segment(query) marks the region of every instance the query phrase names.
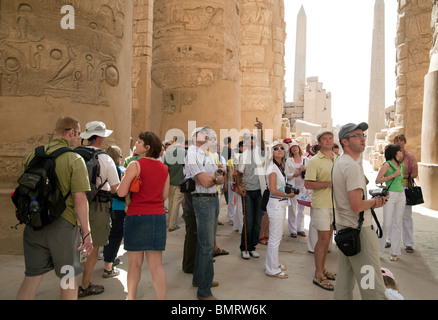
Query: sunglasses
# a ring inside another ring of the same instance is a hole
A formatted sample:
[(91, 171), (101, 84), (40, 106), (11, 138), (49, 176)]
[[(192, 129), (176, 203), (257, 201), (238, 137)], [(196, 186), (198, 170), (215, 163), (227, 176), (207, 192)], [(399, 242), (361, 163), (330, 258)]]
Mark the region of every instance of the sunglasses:
[(284, 147), (274, 147), (273, 150), (276, 151), (280, 150), (284, 150)]

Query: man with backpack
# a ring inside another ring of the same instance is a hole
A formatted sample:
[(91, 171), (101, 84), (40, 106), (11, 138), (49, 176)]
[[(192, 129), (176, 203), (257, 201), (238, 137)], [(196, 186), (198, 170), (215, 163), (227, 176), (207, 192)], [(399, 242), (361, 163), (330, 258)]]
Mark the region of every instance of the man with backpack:
[(87, 195), (89, 206), (90, 225), (94, 244), (94, 248), (92, 253), (84, 263), (84, 271), (81, 284), (78, 293), (79, 298), (102, 293), (105, 288), (101, 285), (95, 285), (90, 282), (98, 259), (98, 247), (107, 245), (111, 228), (111, 220), (110, 209), (111, 193), (115, 193), (120, 182), (115, 164), (111, 157), (102, 150), (104, 139), (112, 134), (113, 130), (108, 130), (103, 122), (97, 121), (87, 123), (85, 132), (80, 133), (80, 138), (88, 140), (88, 145), (79, 147), (74, 150), (84, 158), (87, 167), (91, 190)]
[[(80, 252), (84, 250), (89, 254), (93, 251), (93, 245), (88, 216), (88, 205), (86, 193), (90, 188), (87, 176), (87, 171), (82, 157), (73, 152), (64, 152), (55, 159), (55, 171), (57, 178), (57, 185), (61, 191), (62, 195), (69, 195), (65, 201), (65, 208), (60, 217), (41, 229), (35, 228), (30, 224), (26, 225), (23, 235), (23, 243), (25, 262), (25, 278), (17, 294), (17, 299), (34, 299), (36, 292), (44, 274), (54, 269), (58, 277), (62, 279), (68, 276), (74, 276), (66, 283), (61, 282), (61, 299), (77, 299), (77, 276), (84, 270), (80, 261)], [(50, 154), (63, 147), (72, 147), (78, 142), (80, 131), (80, 122), (72, 116), (66, 116), (58, 119), (55, 130), (55, 137), (49, 144), (44, 147), (45, 154)], [(25, 160), (25, 169), (29, 164), (36, 156), (33, 151)], [(65, 266), (71, 267), (65, 270)], [(73, 267), (73, 274), (70, 273)]]

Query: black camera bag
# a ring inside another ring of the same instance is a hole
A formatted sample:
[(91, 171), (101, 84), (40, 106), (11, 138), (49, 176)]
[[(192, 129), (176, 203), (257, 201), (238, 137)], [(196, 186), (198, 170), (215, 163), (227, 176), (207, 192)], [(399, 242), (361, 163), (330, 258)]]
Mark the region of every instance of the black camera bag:
[(191, 178), (185, 178), (180, 184), (180, 192), (183, 193), (192, 193), (196, 188), (195, 181)]

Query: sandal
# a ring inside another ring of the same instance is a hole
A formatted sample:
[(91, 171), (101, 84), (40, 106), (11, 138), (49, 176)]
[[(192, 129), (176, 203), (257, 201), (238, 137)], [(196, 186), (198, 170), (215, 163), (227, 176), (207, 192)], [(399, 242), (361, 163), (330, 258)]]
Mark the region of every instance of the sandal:
[(334, 291), (334, 287), (330, 281), (325, 277), (319, 278), (315, 277), (313, 280), (313, 283), (318, 286), (326, 290), (330, 291)]
[(336, 280), (336, 274), (334, 273), (332, 273), (325, 269), (323, 272), (325, 277), (329, 280), (334, 280), (332, 281)]
[(226, 251), (219, 248), (218, 249), (214, 251), (214, 255), (213, 255), (214, 257), (222, 255), (227, 255), (230, 253)]
[(292, 233), (289, 235), (293, 238), (297, 238), (297, 234), (296, 233)]
[(113, 266), (111, 270), (106, 270), (105, 268), (102, 276), (104, 277), (102, 278), (109, 278), (117, 276), (120, 274), (120, 269), (119, 271), (116, 267), (115, 269)]
[(298, 231), (297, 233), (299, 236), (306, 237), (306, 233), (303, 231)]
[(281, 264), (280, 263), (279, 267), (281, 270), (282, 271), (286, 271), (287, 269), (285, 265)]
[(406, 252), (409, 253), (413, 253), (414, 251), (413, 247), (411, 246), (407, 246), (406, 248)]
[(391, 256), (390, 259), (390, 261), (397, 261), (398, 259), (398, 257), (396, 256)]
[(279, 273), (271, 275), (269, 273), (268, 276), (272, 277), (276, 277), (282, 279), (284, 279), (288, 278), (288, 274), (287, 274), (283, 271), (282, 271)]
[(79, 287), (78, 294), (78, 298), (82, 298), (87, 296), (100, 294), (104, 292), (104, 287), (100, 285), (95, 285), (91, 283), (90, 283), (88, 287), (85, 289), (83, 289), (80, 285)]
[(266, 237), (261, 238), (259, 239), (259, 243), (263, 245), (268, 245), (268, 239), (270, 238)]

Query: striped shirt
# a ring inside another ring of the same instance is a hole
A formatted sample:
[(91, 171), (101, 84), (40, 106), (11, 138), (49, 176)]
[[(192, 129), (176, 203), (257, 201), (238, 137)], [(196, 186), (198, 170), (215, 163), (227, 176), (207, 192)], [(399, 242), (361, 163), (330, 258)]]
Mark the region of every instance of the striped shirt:
[(196, 182), (196, 189), (193, 193), (217, 193), (217, 188), (215, 184), (211, 187), (205, 187), (200, 184), (197, 178), (197, 175), (203, 172), (210, 174), (214, 174), (218, 168), (214, 161), (210, 156), (197, 146), (192, 145), (188, 148), (187, 155), (185, 159), (185, 178), (194, 178)]

